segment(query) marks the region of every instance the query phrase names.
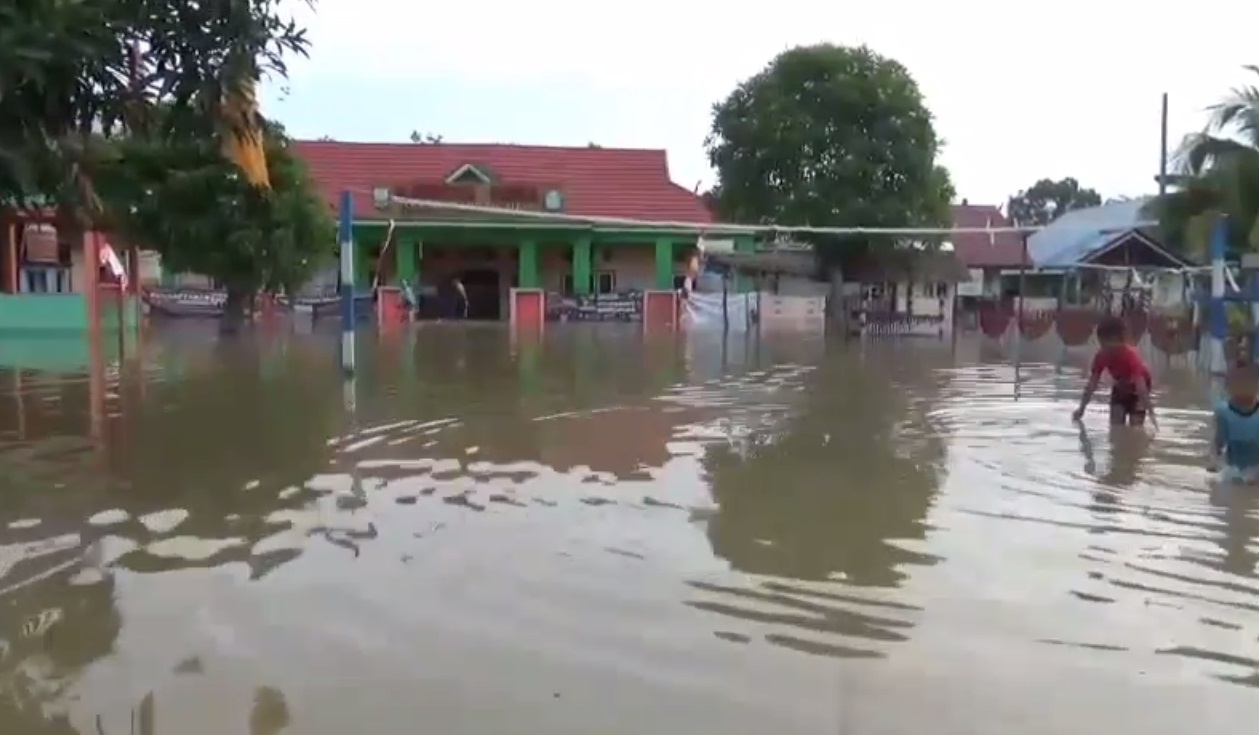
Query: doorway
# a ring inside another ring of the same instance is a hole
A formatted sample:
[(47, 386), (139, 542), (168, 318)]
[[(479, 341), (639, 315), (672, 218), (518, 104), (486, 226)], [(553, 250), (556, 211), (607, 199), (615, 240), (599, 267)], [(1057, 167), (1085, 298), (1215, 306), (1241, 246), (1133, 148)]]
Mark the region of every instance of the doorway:
[(502, 319), (500, 283), (500, 273), (493, 269), (479, 268), (465, 270), (457, 276), (464, 286), (467, 297), (467, 319), (493, 321)]

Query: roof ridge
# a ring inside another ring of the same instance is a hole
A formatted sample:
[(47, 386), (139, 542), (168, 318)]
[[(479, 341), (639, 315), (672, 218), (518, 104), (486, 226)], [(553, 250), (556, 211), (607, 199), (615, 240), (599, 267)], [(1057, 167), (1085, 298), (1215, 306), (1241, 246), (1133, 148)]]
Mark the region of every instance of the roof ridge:
[(436, 148), (503, 148), (527, 150), (540, 150), (573, 152), (578, 151), (590, 151), (634, 153), (654, 153), (667, 155), (667, 149), (662, 148), (561, 145), (492, 142), (456, 142), (443, 140), (439, 143), (415, 143), (408, 141), (373, 141), (336, 139), (326, 140), (307, 138), (293, 138), (292, 142), (302, 144), (311, 144), (323, 146), (369, 146), (410, 148), (417, 146), (426, 146)]

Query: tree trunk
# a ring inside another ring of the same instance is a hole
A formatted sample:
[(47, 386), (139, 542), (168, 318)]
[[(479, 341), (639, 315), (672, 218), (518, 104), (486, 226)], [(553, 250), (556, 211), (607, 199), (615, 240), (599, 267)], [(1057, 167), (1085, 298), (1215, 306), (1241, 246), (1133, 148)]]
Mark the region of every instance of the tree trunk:
[(220, 335), (235, 335), (241, 332), (246, 321), (246, 311), (251, 299), (251, 290), (241, 287), (228, 284), (226, 291), (226, 297), (223, 314), (220, 321)]
[(829, 269), (828, 320), (835, 333), (846, 339), (850, 335), (850, 306), (843, 287), (843, 271), (841, 266), (834, 266)]

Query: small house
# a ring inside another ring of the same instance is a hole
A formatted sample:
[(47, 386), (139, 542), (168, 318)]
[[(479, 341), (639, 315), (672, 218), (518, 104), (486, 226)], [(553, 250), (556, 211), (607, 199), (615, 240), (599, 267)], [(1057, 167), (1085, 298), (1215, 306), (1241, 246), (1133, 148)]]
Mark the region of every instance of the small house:
[[(959, 283), (957, 289), (959, 312), (973, 312), (981, 300), (1013, 297), (1018, 293), (1018, 272), (1029, 265), (1025, 255), (1022, 235), (1012, 231), (995, 231), (991, 232), (957, 232), (950, 236), (954, 252), (967, 270), (967, 279)], [(992, 229), (1009, 228), (1013, 226), (996, 205), (974, 205), (963, 199), (961, 204), (952, 206), (952, 226), (957, 229)]]
[(1028, 238), (1028, 254), (1034, 270), (1027, 278), (1027, 298), (1044, 302), (1041, 307), (1052, 308), (1061, 303), (1110, 305), (1116, 295), (1138, 298), (1148, 306), (1172, 306), (1182, 304), (1188, 292), (1188, 281), (1184, 271), (1196, 264), (1163, 243), (1157, 225), (1144, 215), (1148, 197), (1112, 201), (1102, 205), (1068, 212)]

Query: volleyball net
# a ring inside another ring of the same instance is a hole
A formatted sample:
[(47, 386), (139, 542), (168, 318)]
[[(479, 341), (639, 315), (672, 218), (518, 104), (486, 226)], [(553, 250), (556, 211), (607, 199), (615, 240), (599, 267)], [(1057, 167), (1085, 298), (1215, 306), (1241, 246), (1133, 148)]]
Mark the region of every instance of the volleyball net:
[[(1102, 317), (1116, 315), (1127, 321), (1130, 339), (1145, 349), (1171, 358), (1199, 351), (1205, 318), (1209, 308), (1211, 267), (1158, 268), (1087, 264), (1050, 268), (1037, 267), (1028, 256), (1027, 238), (1046, 228), (1037, 226), (965, 227), (840, 227), (805, 225), (705, 223), (572, 214), (477, 205), (390, 195), (386, 203), (411, 212), (486, 218), (504, 226), (513, 222), (614, 229), (694, 233), (701, 249), (705, 238), (752, 237), (763, 240), (822, 235), (887, 238), (902, 249), (951, 250), (951, 238), (958, 236), (1016, 234), (1023, 239), (1023, 263), (1016, 269), (1007, 267), (977, 295), (962, 295), (954, 284), (951, 315), (912, 314), (913, 303), (926, 303), (926, 294), (889, 293), (877, 284), (859, 284), (856, 291), (843, 291), (844, 299), (852, 301), (864, 327), (877, 334), (914, 333), (913, 327), (928, 319), (950, 319), (949, 332), (975, 329), (993, 340), (1054, 343), (1064, 348), (1088, 346)], [(1157, 224), (1143, 222), (1112, 228), (1115, 233)], [(1240, 291), (1232, 271), (1224, 271), (1232, 291)], [(1081, 232), (1106, 233), (1108, 229), (1080, 226)], [(961, 264), (968, 268), (991, 270), (981, 265)], [(1239, 329), (1254, 329), (1254, 319)], [(941, 313), (946, 308), (944, 299), (939, 300)]]

